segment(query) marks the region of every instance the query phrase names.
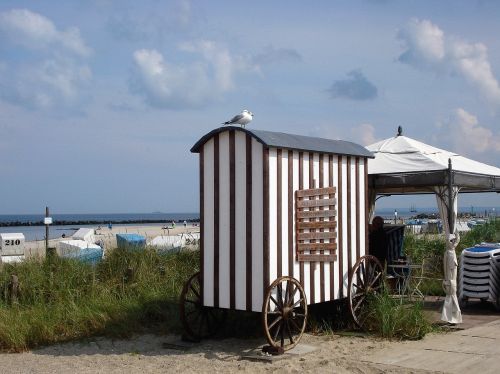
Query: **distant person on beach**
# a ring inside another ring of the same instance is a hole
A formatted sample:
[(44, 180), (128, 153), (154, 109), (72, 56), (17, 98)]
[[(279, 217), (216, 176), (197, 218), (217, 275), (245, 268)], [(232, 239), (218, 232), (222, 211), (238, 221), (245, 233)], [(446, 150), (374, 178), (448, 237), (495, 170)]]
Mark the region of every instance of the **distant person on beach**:
[(388, 248), (388, 240), (387, 235), (384, 229), (384, 219), (379, 216), (375, 216), (372, 222), (371, 229), (369, 235), (369, 254), (375, 256), (379, 260), (383, 267), (387, 266), (386, 265)]
[(111, 221), (108, 225), (109, 230), (112, 230), (112, 224)]
[(100, 249), (104, 249), (104, 241), (101, 239), (98, 240), (94, 243), (100, 247), (102, 248)]
[(172, 228), (175, 228), (176, 226), (176, 224), (174, 220), (172, 222)]
[(183, 223), (185, 228), (186, 226), (187, 228), (187, 222), (185, 219)]

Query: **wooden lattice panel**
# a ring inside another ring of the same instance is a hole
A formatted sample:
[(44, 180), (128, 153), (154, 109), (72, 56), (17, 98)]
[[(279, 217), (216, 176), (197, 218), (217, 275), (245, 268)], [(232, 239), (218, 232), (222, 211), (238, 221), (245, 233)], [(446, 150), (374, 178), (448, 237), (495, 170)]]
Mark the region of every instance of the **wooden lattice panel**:
[(324, 188), (318, 188), (301, 190), (297, 190), (295, 194), (296, 200), (296, 257), (297, 261), (320, 262), (332, 262), (337, 260), (336, 251), (337, 247), (336, 242), (336, 229), (337, 225), (336, 218), (337, 213), (335, 209), (336, 203), (335, 195), (336, 191), (336, 187), (326, 187)]

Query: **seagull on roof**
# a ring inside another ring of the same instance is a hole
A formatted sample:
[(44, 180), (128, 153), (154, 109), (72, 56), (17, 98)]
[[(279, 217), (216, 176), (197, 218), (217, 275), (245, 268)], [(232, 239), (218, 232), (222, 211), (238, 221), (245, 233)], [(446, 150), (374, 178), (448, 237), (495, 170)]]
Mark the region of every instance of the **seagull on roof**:
[(240, 124), (243, 128), (247, 124), (252, 121), (253, 117), (253, 113), (247, 110), (243, 110), (241, 113), (235, 116), (230, 120), (223, 123), (223, 125), (229, 125)]

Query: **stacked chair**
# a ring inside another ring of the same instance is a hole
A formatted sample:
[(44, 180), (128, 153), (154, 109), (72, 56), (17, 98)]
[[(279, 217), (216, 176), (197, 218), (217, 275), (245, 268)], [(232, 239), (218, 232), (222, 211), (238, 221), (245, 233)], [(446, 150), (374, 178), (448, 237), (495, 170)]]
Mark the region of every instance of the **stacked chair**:
[(464, 303), (470, 298), (476, 298), (494, 303), (497, 310), (500, 310), (500, 243), (482, 243), (473, 247), (464, 249), (461, 255), (460, 268), (459, 285), (458, 289), (459, 293), (459, 300)]

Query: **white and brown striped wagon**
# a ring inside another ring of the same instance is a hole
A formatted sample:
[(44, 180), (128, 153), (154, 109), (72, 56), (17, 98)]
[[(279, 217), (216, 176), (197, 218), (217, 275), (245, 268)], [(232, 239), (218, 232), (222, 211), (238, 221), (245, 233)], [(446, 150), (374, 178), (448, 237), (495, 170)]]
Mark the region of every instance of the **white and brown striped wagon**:
[(262, 312), (264, 331), (270, 344), (288, 349), (296, 345), (305, 328), (307, 316), (307, 305), (348, 297), (355, 323), (360, 323), (360, 311), (367, 292), (379, 286), (381, 267), (373, 257), (364, 255), (367, 251), (368, 197), (367, 159), (374, 156), (363, 147), (350, 142), (233, 127), (221, 127), (205, 135), (192, 147), (191, 152), (199, 153), (201, 241), (201, 270), (186, 283), (181, 296), (181, 315), (186, 332), (193, 337), (203, 337), (213, 333), (218, 321), (215, 309), (225, 309)]

